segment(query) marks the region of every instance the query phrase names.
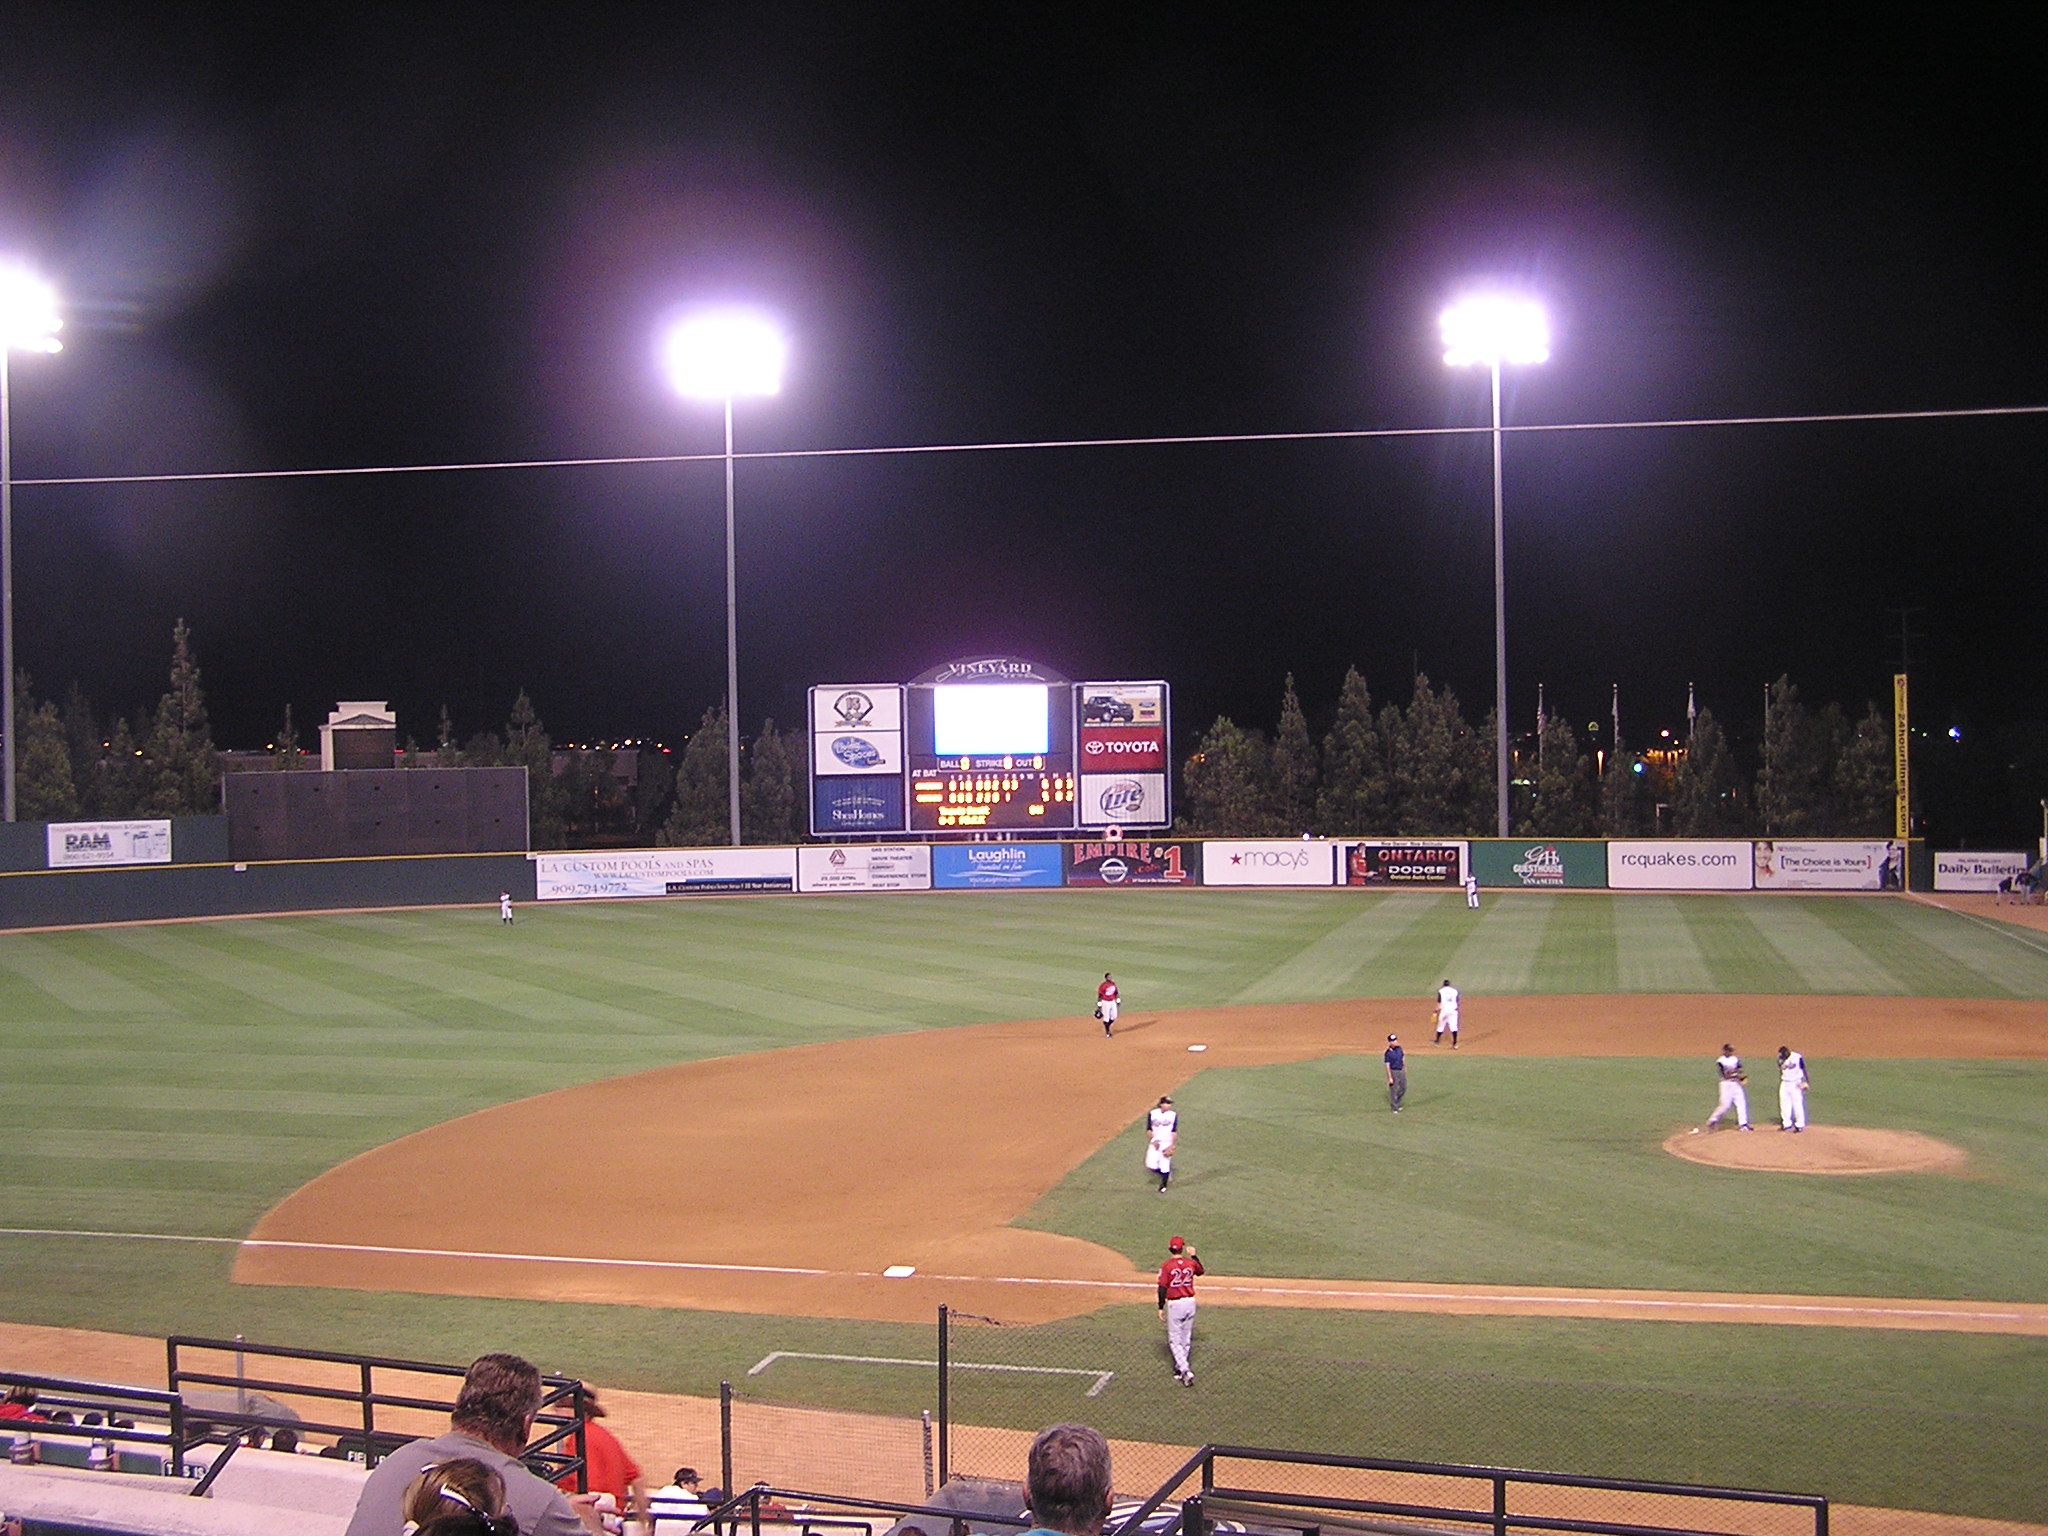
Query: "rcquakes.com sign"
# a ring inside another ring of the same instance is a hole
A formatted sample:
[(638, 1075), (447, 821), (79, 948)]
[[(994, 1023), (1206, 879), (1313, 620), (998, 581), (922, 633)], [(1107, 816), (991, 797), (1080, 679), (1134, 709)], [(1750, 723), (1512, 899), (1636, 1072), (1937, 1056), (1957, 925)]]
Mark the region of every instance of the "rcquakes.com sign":
[(1327, 842), (1265, 840), (1238, 842), (1208, 842), (1203, 844), (1202, 881), (1203, 885), (1328, 886), (1334, 883), (1335, 859), (1334, 845)]

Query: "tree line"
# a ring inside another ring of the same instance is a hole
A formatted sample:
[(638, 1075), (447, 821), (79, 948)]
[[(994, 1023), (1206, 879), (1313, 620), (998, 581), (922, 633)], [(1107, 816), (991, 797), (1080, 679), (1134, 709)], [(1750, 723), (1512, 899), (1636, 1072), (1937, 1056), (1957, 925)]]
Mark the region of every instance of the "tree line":
[[(1894, 826), (1891, 722), (1874, 703), (1854, 722), (1838, 703), (1809, 708), (1788, 676), (1770, 688), (1760, 764), (1745, 773), (1711, 709), (1698, 709), (1683, 740), (1644, 751), (1615, 744), (1596, 755), (1562, 715), (1549, 714), (1536, 732), (1511, 748), (1510, 824), (1516, 835), (1540, 837), (1886, 836)], [(1342, 682), (1330, 728), (1316, 741), (1290, 674), (1285, 683), (1276, 728), (1270, 733), (1219, 716), (1181, 766), (1178, 830), (1208, 836), (1389, 835), (1485, 836), (1497, 831), (1495, 716), (1490, 707), (1477, 725), (1467, 720), (1454, 692), (1417, 675), (1408, 704), (1376, 704), (1363, 676), (1353, 667)]]

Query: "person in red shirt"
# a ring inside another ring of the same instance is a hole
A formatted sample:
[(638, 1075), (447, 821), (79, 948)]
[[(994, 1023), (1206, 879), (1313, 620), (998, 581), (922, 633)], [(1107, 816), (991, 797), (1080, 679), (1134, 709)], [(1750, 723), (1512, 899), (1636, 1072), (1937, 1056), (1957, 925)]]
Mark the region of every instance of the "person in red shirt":
[(1106, 972), (1097, 990), (1098, 998), (1095, 1015), (1102, 1022), (1106, 1038), (1112, 1033), (1112, 1027), (1118, 1018), (1120, 996), (1118, 987), (1111, 974)]
[(1178, 1234), (1169, 1241), (1169, 1256), (1160, 1269), (1157, 1284), (1160, 1314), (1166, 1324), (1168, 1342), (1176, 1376), (1182, 1385), (1191, 1387), (1195, 1380), (1189, 1361), (1196, 1308), (1194, 1279), (1206, 1273), (1199, 1257)]
[[(610, 1494), (620, 1515), (635, 1514), (644, 1508), (646, 1500), (642, 1468), (634, 1461), (614, 1434), (599, 1421), (608, 1413), (587, 1385), (583, 1393), (587, 1416), (584, 1427), (587, 1487), (593, 1494)], [(565, 1492), (574, 1491), (574, 1477), (573, 1473), (557, 1483)]]

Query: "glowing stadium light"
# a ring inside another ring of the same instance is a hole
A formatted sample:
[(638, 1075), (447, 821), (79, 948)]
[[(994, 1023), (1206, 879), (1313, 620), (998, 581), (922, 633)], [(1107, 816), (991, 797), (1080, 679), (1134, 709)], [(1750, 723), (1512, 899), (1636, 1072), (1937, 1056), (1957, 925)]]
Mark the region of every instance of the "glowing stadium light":
[(723, 401), (746, 396), (767, 396), (779, 393), (788, 347), (778, 328), (766, 316), (750, 310), (713, 310), (687, 316), (670, 329), (663, 342), (663, 364), (673, 389), (688, 398)]
[(1501, 366), (1541, 363), (1549, 358), (1548, 324), (1541, 306), (1528, 299), (1497, 293), (1480, 293), (1459, 300), (1441, 313), (1440, 324), (1448, 366), (1485, 366), (1491, 379), (1494, 519), (1497, 804), (1498, 834), (1509, 836), (1509, 743), (1506, 675), (1503, 450), (1501, 419)]
[(15, 663), (13, 637), (11, 408), (8, 362), (13, 350), (54, 353), (62, 349), (56, 334), (62, 327), (54, 289), (19, 263), (0, 264), (0, 680), (0, 775), (0, 815), (9, 823), (16, 819)]
[(1496, 294), (1483, 294), (1462, 299), (1444, 311), (1440, 321), (1448, 366), (1489, 366), (1538, 364), (1549, 360), (1549, 327), (1542, 307), (1532, 301)]

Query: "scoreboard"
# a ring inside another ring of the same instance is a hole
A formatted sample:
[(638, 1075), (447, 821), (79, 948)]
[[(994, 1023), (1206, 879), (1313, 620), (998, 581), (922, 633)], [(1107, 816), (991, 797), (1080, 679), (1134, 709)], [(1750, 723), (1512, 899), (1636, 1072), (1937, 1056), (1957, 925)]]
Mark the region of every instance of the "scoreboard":
[(937, 667), (906, 684), (821, 687), (812, 689), (812, 830), (815, 835), (1062, 834), (1090, 827), (1170, 824), (1167, 761), (1167, 691), (1164, 682), (1074, 683), (1026, 660), (982, 656)]

